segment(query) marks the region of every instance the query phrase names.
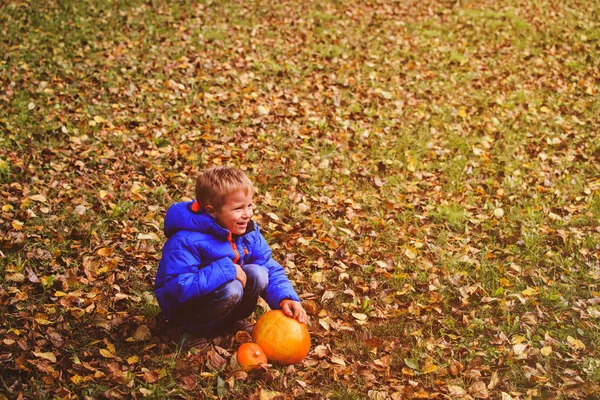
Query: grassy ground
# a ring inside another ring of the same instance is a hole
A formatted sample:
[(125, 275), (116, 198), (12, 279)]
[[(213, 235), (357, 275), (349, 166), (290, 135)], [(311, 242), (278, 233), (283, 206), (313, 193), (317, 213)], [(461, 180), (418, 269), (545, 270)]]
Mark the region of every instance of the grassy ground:
[[(600, 43), (600, 2), (569, 0), (278, 1), (10, 1), (0, 3), (0, 398), (313, 398), (317, 399), (488, 398), (500, 399), (597, 398), (600, 384), (600, 140)], [(259, 188), (257, 219), (311, 314), (312, 353), (302, 364), (288, 367), (271, 366), (251, 375), (235, 367), (235, 338), (224, 337), (205, 354), (183, 352), (156, 329), (152, 283), (163, 240), (161, 222), (168, 204), (191, 197), (194, 173), (213, 164), (230, 164), (245, 168)]]

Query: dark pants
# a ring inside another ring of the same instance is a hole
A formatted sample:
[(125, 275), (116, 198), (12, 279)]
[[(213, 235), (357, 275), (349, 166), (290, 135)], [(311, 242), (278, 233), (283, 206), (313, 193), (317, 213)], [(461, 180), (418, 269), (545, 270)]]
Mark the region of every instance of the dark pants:
[(268, 270), (261, 265), (249, 264), (242, 267), (248, 278), (244, 289), (240, 281), (236, 279), (221, 286), (211, 293), (195, 301), (187, 302), (180, 307), (174, 317), (174, 321), (178, 326), (178, 330), (203, 335), (216, 334), (226, 329), (237, 321), (249, 317), (255, 310), (259, 297), (268, 286)]

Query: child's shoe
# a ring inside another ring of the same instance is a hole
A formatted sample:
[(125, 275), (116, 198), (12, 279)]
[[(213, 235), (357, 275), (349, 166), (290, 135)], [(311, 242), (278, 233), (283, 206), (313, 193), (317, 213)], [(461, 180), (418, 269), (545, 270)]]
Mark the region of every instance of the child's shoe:
[(181, 349), (186, 352), (193, 348), (200, 352), (206, 351), (211, 344), (209, 339), (203, 336), (200, 336), (188, 333), (184, 333), (178, 343)]
[(247, 319), (243, 319), (237, 321), (233, 323), (228, 327), (227, 331), (234, 334), (240, 331), (245, 332), (251, 334), (253, 329), (253, 324), (249, 321)]

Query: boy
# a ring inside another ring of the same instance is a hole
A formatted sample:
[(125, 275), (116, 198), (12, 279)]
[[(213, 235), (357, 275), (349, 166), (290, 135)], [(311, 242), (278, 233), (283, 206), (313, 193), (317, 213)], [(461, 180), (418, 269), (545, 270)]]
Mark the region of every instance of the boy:
[(281, 266), (271, 258), (271, 250), (251, 218), (253, 214), (253, 184), (243, 172), (232, 167), (220, 166), (204, 170), (196, 179), (195, 201), (173, 204), (166, 213), (164, 224), (164, 232), (167, 237), (156, 276), (154, 291), (165, 318), (176, 326), (178, 333), (190, 333), (201, 338), (228, 331), (233, 332), (240, 330), (251, 331), (252, 326), (246, 319), (254, 312), (259, 296), (263, 297), (272, 309), (280, 309), (286, 314), (302, 323), (306, 323), (306, 314), (295, 291)]

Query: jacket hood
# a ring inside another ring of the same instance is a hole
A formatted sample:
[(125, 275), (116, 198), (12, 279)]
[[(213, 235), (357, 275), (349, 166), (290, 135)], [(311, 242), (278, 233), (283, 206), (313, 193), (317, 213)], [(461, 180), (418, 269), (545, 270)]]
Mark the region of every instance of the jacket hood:
[[(182, 202), (173, 204), (167, 211), (164, 221), (164, 233), (167, 238), (172, 236), (179, 231), (193, 231), (206, 233), (224, 240), (229, 240), (230, 231), (221, 227), (216, 221), (214, 217), (207, 212), (203, 210), (196, 212), (192, 210), (192, 205), (194, 201)], [(246, 233), (255, 229), (254, 224), (250, 221), (247, 228)]]

